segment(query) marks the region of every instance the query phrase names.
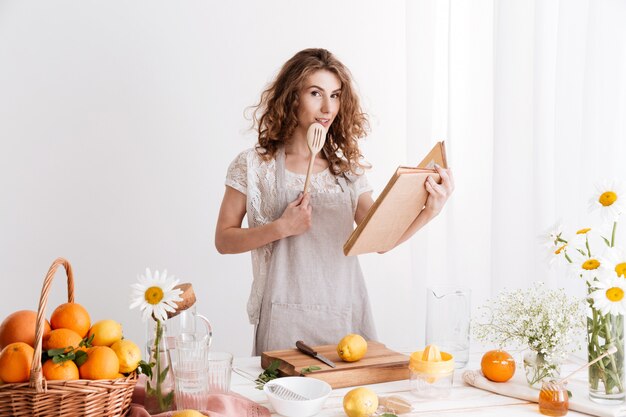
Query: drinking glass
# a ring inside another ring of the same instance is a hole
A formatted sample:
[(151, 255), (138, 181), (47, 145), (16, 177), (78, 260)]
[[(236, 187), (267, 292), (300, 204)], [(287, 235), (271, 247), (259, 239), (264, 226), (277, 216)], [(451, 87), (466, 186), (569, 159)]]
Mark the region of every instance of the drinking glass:
[(209, 382), (210, 373), (209, 358), (210, 346), (206, 338), (200, 338), (192, 337), (188, 334), (179, 334), (175, 340), (175, 351), (176, 361), (174, 364), (174, 374), (176, 382), (176, 402), (178, 410), (190, 409), (201, 410), (206, 409), (206, 405), (210, 391)]
[(208, 359), (208, 371), (209, 375), (208, 380), (208, 386), (211, 394), (226, 393), (230, 392), (230, 385), (233, 355), (227, 352), (210, 352)]

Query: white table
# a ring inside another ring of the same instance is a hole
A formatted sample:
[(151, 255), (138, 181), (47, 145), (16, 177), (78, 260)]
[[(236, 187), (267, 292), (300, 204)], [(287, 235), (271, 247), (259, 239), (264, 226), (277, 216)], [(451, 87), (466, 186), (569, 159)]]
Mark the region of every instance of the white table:
[[(402, 414), (402, 416), (468, 416), (493, 417), (541, 416), (536, 403), (530, 403), (523, 400), (502, 396), (466, 385), (461, 379), (462, 370), (456, 370), (453, 386), (453, 390), (449, 399), (440, 400), (421, 401), (418, 406), (419, 410), (409, 414)], [(268, 408), (273, 416), (278, 416), (262, 391), (255, 389), (254, 383), (238, 375), (233, 373), (231, 386), (232, 390)], [(352, 387), (333, 390), (318, 417), (345, 417), (342, 404), (343, 397)], [(367, 386), (381, 396), (396, 394), (410, 395), (409, 380), (404, 380), (385, 383), (369, 385)], [(253, 375), (258, 375), (262, 370), (259, 357), (236, 358), (233, 365)], [(477, 369), (481, 354), (473, 354), (467, 369)], [(575, 417), (588, 415), (569, 410), (568, 416)], [(564, 374), (574, 369), (575, 365), (564, 367)], [(524, 372), (518, 366), (517, 372)]]

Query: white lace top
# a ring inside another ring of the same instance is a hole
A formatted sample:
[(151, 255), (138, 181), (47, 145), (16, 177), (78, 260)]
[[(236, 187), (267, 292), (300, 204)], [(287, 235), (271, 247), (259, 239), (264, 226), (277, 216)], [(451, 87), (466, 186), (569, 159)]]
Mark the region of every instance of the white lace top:
[[(246, 195), (247, 199), (247, 219), (249, 227), (257, 227), (271, 222), (280, 217), (276, 186), (276, 163), (274, 159), (267, 162), (262, 159), (253, 147), (240, 153), (229, 166), (225, 184)], [(260, 307), (273, 248), (273, 244), (269, 244), (251, 251), (253, 272), (253, 281), (247, 307), (250, 323), (257, 324), (259, 319)], [(312, 175), (310, 182), (310, 192), (315, 193), (332, 193), (341, 192), (341, 188), (331, 171), (327, 169), (319, 173)], [(347, 175), (348, 182), (354, 208), (361, 193), (373, 191), (366, 177), (363, 173), (362, 175)], [(303, 190), (306, 175), (285, 171), (286, 186), (291, 189)]]

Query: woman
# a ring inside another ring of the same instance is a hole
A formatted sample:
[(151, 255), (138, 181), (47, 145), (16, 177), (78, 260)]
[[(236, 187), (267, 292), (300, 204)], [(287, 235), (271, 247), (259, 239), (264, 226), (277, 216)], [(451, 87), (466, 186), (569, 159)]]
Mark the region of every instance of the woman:
[[(366, 289), (357, 257), (343, 256), (342, 245), (353, 230), (354, 223), (362, 220), (373, 203), (372, 190), (365, 176), (358, 141), (366, 133), (367, 117), (362, 111), (348, 69), (325, 49), (307, 49), (299, 52), (284, 64), (276, 78), (263, 93), (254, 113), (255, 126), (258, 131), (258, 145), (237, 155), (228, 170), (225, 191), (216, 228), (216, 247), (220, 253), (238, 253), (252, 251), (254, 280), (248, 305), (248, 315), (255, 328), (255, 354), (260, 355), (263, 351), (292, 348), (298, 339), (311, 345), (334, 344), (348, 333), (359, 333), (367, 339), (377, 339)], [(437, 167), (442, 180), (440, 185), (431, 178), (425, 183), (429, 195), (425, 208), (397, 244), (403, 242), (439, 213), (454, 187), (451, 172)], [(309, 193), (302, 193), (310, 155), (305, 134), (312, 123), (321, 123), (328, 132), (323, 150), (315, 158)], [(242, 220), (247, 214), (249, 228), (242, 228)]]

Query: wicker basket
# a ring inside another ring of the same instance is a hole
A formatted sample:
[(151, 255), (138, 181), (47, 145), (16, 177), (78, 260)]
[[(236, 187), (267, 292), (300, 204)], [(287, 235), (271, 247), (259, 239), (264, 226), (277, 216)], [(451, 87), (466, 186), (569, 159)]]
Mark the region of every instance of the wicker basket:
[(72, 268), (68, 261), (62, 258), (57, 258), (52, 264), (44, 281), (38, 308), (33, 362), (29, 382), (0, 385), (0, 416), (21, 416), (48, 417), (57, 416), (62, 417), (95, 416), (104, 417), (123, 416), (129, 411), (132, 394), (137, 381), (137, 376), (134, 372), (128, 377), (110, 380), (47, 381), (43, 378), (41, 358), (42, 352), (42, 340), (45, 317), (46, 306), (51, 283), (57, 269), (60, 265), (64, 266), (67, 276), (68, 302), (74, 302), (74, 289)]

